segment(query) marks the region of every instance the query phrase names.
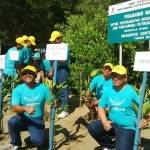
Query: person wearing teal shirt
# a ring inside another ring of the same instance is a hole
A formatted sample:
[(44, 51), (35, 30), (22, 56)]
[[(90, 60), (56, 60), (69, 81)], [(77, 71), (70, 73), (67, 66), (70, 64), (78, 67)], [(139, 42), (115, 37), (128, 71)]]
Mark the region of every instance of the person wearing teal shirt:
[(51, 72), (52, 68), (50, 60), (43, 59), (41, 64), (41, 68), (43, 71), (45, 75), (45, 77), (48, 77), (49, 79), (49, 73)]
[(24, 39), (24, 46), (21, 50), (21, 56), (22, 66), (24, 67), (32, 63), (32, 48), (30, 48), (36, 45), (35, 41), (35, 37), (33, 36), (29, 36), (29, 37), (25, 35), (21, 37)]
[(17, 113), (18, 114), (14, 116), (9, 119), (8, 123), (9, 131), (11, 139), (11, 145), (8, 145), (17, 149), (22, 145), (20, 134), (21, 131), (28, 131), (30, 135), (29, 139), (32, 144), (36, 145), (38, 149), (42, 149), (43, 144), (45, 139), (45, 128), (43, 116), (44, 116), (44, 104), (52, 99), (50, 90), (44, 85), (39, 83), (34, 82), (37, 75), (37, 69), (33, 66), (27, 66), (21, 70), (21, 75), (23, 79), (24, 83), (18, 86), (13, 90), (12, 97), (12, 101), (11, 103), (13, 111)]
[(111, 77), (111, 73), (113, 66), (111, 63), (105, 63), (103, 67), (102, 72), (104, 74), (100, 75), (99, 75), (93, 78), (90, 83), (89, 88), (90, 94), (91, 96), (91, 93), (95, 92), (95, 95), (96, 99), (92, 102), (91, 107), (96, 106), (98, 105), (98, 101), (99, 101), (103, 93), (107, 88), (112, 86), (113, 85)]
[[(21, 60), (21, 55), (20, 57), (21, 53), (20, 55), (21, 48), (23, 47), (23, 39), (21, 37), (17, 37), (19, 38), (16, 38), (16, 46), (13, 47), (8, 50), (5, 57), (5, 65), (4, 74), (5, 76), (9, 76), (13, 77), (17, 76), (17, 71), (19, 64), (20, 66)], [(16, 52), (14, 51), (18, 52), (18, 60), (11, 60), (11, 53)]]
[[(115, 150), (132, 150), (134, 145), (135, 132), (137, 120), (137, 117), (136, 112), (133, 106), (133, 102), (134, 103), (138, 106), (140, 101), (139, 102), (139, 97), (135, 90), (131, 85), (127, 84), (127, 70), (124, 66), (120, 65), (118, 65), (113, 68), (112, 73), (113, 86), (108, 89), (104, 92), (98, 105), (98, 111), (100, 119), (96, 122), (91, 123), (88, 127), (89, 132), (93, 137), (96, 141), (102, 145), (102, 147), (109, 149), (113, 148), (113, 145), (111, 140), (110, 142), (109, 136), (115, 136)], [(107, 118), (105, 108), (109, 108), (109, 114)]]
[(21, 51), (21, 56), (23, 65), (25, 66), (30, 64), (32, 56), (32, 52), (31, 48), (24, 46)]
[[(58, 61), (57, 72), (57, 84), (61, 84), (66, 82), (68, 79), (70, 74), (69, 61), (70, 63), (69, 48), (68, 50), (68, 56), (67, 60), (64, 60)], [(68, 107), (67, 107), (69, 99), (69, 91), (67, 86), (63, 88), (60, 91), (60, 95), (58, 99), (59, 99), (61, 103), (61, 107), (63, 111), (58, 115), (58, 118), (63, 118), (67, 116), (68, 115), (69, 115), (68, 111)], [(54, 44), (62, 44), (62, 34), (58, 31), (53, 31), (51, 34), (51, 36), (49, 40), (51, 42)], [(49, 77), (53, 76), (54, 72), (53, 74), (54, 69), (51, 69), (53, 70), (49, 73)]]

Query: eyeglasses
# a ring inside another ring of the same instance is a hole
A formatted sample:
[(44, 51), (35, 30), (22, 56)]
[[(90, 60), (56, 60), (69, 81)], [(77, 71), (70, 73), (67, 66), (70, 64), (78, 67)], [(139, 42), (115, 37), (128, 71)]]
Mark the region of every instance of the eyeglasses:
[(122, 75), (115, 73), (112, 74), (112, 79), (114, 80), (115, 79), (122, 80), (125, 76), (126, 75)]

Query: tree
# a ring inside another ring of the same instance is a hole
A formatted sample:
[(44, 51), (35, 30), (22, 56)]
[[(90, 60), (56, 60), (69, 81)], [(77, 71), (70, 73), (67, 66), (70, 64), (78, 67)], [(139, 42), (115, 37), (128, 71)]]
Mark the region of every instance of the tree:
[(37, 39), (38, 43), (47, 43), (49, 37), (51, 32), (52, 32), (54, 24), (59, 23), (65, 22), (64, 12), (65, 13), (69, 13), (74, 10), (73, 9), (73, 5), (77, 2), (77, 0), (72, 3), (68, 0), (20, 0), (1, 0), (0, 15), (1, 24), (0, 25), (0, 41), (10, 43), (12, 44), (14, 42), (15, 38), (21, 35), (27, 34), (28, 35), (33, 35), (38, 38)]

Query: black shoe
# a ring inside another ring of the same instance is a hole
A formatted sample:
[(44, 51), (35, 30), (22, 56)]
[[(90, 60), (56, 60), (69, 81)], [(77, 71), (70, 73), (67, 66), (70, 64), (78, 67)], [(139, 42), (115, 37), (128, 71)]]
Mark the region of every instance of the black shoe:
[(30, 136), (26, 138), (25, 137), (24, 141), (27, 147), (32, 148), (36, 147), (35, 144), (34, 145), (31, 141), (31, 137)]

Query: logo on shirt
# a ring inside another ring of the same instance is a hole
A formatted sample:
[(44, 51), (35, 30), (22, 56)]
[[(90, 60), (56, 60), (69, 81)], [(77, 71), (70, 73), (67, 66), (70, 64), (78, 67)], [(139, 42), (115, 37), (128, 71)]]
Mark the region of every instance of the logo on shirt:
[(114, 99), (113, 100), (110, 96), (109, 100), (111, 104), (111, 105), (110, 109), (113, 110), (120, 111), (124, 111), (127, 109), (123, 108), (123, 106), (124, 102), (125, 104), (126, 99), (121, 99), (118, 97), (117, 97)]
[(35, 102), (39, 101), (40, 97), (40, 94), (36, 95), (36, 96), (31, 94), (29, 95), (25, 96), (27, 95), (23, 95), (23, 100), (27, 102), (28, 103)]

